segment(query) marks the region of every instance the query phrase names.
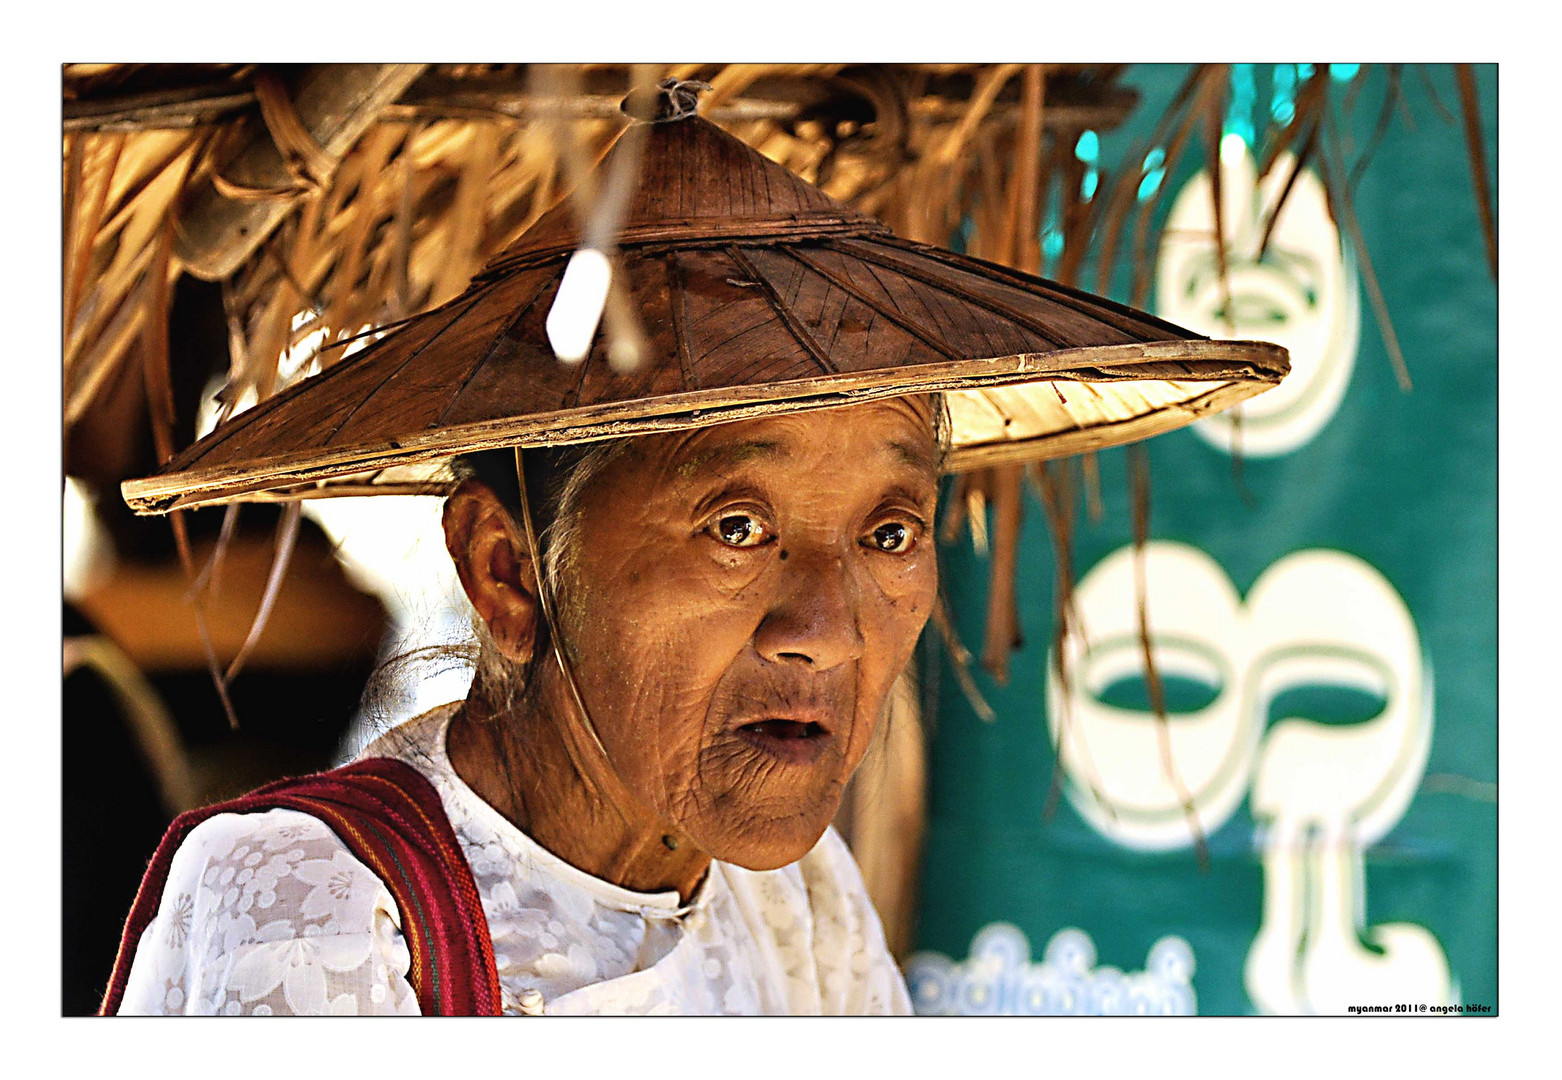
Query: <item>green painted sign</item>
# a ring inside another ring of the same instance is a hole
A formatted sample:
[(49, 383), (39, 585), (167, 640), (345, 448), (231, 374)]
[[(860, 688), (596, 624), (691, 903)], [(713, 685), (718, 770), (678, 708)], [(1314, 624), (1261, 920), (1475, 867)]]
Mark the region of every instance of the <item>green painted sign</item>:
[[(1084, 639), (1070, 644), (1071, 687), (1049, 672), (1054, 568), (1045, 516), (1034, 498), (1026, 505), (1018, 586), (1025, 645), (1013, 658), (1009, 685), (975, 674), (998, 719), (984, 723), (966, 701), (940, 648), (929, 728), (929, 814), (917, 955), (907, 969), (920, 1012), (1298, 1012), (1496, 1010), (1496, 291), (1486, 260), (1455, 81), (1448, 65), (1404, 68), (1398, 107), (1355, 188), (1355, 211), (1415, 388), (1402, 390), (1369, 302), (1359, 252), (1331, 219), (1318, 179), (1305, 170), (1261, 258), (1257, 242), (1276, 181), (1257, 182), (1250, 145), (1267, 118), (1294, 107), (1297, 65), (1236, 65), (1221, 157), (1231, 295), (1218, 283), (1208, 180), (1196, 146), (1169, 175), (1147, 160), (1141, 194), (1168, 184), (1157, 224), (1166, 228), (1150, 307), (1204, 334), (1275, 339), (1293, 350), (1287, 384), (1245, 406), (1238, 431), (1226, 417), (1150, 440), (1151, 540), (1135, 565), (1125, 450), (1100, 455), (1103, 519), (1079, 513), (1074, 552)], [(1082, 141), (1076, 152), (1114, 176), (1187, 74), (1186, 67), (1147, 65), (1129, 72), (1144, 101), (1125, 128)], [(1331, 71), (1343, 152), (1351, 161), (1373, 142), (1389, 72), (1341, 65)], [(945, 584), (960, 635), (974, 649), (982, 637), (988, 567), (968, 536), (943, 551)], [(1139, 654), (1134, 578), (1145, 575), (1157, 664), (1167, 681), (1168, 723), (1154, 721)], [(1476, 68), (1488, 162), (1497, 167), (1496, 68)], [(1208, 870), (1197, 865), (1189, 807), (1208, 841)], [(1046, 812), (1055, 763), (1063, 786), (1050, 817)], [(1241, 440), (1241, 479), (1234, 477), (1232, 443)]]

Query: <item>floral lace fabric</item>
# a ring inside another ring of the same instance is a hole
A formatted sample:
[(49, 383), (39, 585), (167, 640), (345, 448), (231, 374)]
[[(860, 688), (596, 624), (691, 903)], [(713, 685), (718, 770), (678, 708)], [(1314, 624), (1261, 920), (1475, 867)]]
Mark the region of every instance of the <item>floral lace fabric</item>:
[[(476, 881), (493, 941), (506, 1013), (519, 1013), (523, 993), (540, 992), (547, 1014), (910, 1014), (904, 980), (887, 951), (880, 925), (845, 843), (832, 828), (802, 860), (776, 871), (754, 872), (716, 861), (687, 906), (675, 892), (638, 894), (593, 877), (548, 853), (479, 798), (452, 769), (443, 747), (453, 707), (444, 707), (392, 730), (365, 750), (364, 756), (396, 757), (419, 769), (435, 785)], [(217, 815), (195, 828), (176, 852), (159, 910), (137, 948), (120, 1014), (418, 1014), (418, 1003), (406, 976), (410, 963), (395, 902), (383, 884), (318, 818), (279, 808), (262, 813)]]

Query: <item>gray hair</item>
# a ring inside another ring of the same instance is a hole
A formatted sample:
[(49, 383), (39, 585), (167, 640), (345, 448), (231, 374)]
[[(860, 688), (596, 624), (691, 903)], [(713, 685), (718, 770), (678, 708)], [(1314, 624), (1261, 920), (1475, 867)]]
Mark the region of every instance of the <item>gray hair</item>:
[(573, 465), (563, 476), (553, 497), (554, 507), (552, 518), (537, 537), (545, 579), (557, 599), (566, 591), (578, 570), (581, 550), (582, 496), (586, 489), (629, 451), (631, 439), (623, 438), (588, 444)]

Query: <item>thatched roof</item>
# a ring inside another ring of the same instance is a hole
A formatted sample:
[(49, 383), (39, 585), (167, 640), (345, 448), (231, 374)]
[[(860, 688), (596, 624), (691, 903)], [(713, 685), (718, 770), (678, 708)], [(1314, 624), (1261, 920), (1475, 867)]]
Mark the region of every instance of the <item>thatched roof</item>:
[[(230, 327), (231, 401), (275, 391), (277, 357), (302, 337), (337, 339), (428, 309), (457, 295), (473, 273), (566, 193), (575, 155), (593, 161), (625, 123), (617, 108), (632, 79), (623, 64), (573, 68), (514, 65), (327, 65), (268, 68), (251, 65), (67, 65), (64, 72), (65, 300), (65, 420), (74, 423), (143, 346), (162, 355), (170, 283), (182, 273), (220, 282)], [(783, 164), (912, 239), (943, 241), (968, 212), (978, 214), (978, 243), (1004, 213), (1021, 106), (1020, 65), (685, 65), (661, 65), (656, 72), (709, 81), (702, 113)], [(1079, 131), (1114, 127), (1135, 101), (1108, 65), (1048, 69), (1045, 127), (1066, 150)], [(991, 245), (989, 255), (1012, 262), (1012, 243)]]

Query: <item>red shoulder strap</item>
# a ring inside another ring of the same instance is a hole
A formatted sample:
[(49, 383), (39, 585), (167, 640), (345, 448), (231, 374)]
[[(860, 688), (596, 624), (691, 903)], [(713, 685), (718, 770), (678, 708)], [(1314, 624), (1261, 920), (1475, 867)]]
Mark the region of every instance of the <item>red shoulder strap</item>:
[(424, 1015), (499, 1015), (502, 1006), (490, 934), (473, 877), (435, 789), (415, 768), (390, 758), (369, 758), (325, 773), (274, 782), (236, 800), (187, 812), (174, 820), (155, 852), (130, 911), (100, 1015), (115, 1015), (121, 1002), (139, 939), (156, 914), (175, 851), (194, 827), (215, 814), (256, 812), (276, 808), (296, 809), (321, 819), (387, 887), (397, 903), (411, 958), (409, 977)]

